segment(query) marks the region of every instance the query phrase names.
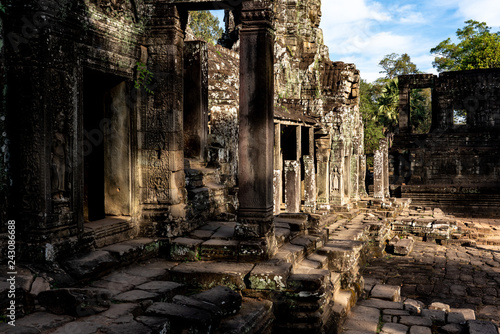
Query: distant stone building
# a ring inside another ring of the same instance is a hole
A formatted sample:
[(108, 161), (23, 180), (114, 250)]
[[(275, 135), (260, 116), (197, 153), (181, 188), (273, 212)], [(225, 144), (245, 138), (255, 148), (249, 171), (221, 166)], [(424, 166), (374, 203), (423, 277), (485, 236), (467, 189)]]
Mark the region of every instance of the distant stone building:
[[(273, 215), (283, 211), (293, 212), (337, 209), (351, 205), (364, 194), (363, 130), (358, 106), (359, 73), (353, 65), (331, 62), (319, 28), (320, 1), (258, 1), (114, 0), (31, 0), (6, 2), (8, 14), (3, 21), (4, 46), (0, 82), (6, 85), (6, 105), (0, 110), (6, 139), (3, 151), (2, 190), (10, 200), (1, 210), (10, 219), (16, 219), (21, 258), (52, 261), (117, 241), (116, 233), (126, 232), (127, 237), (146, 236), (168, 239), (192, 230), (208, 219), (234, 220), (237, 226), (235, 237), (247, 240), (247, 246), (266, 258), (273, 250)], [(226, 40), (234, 51), (186, 38), (189, 10), (225, 9), (227, 14)]]
[[(412, 198), (414, 204), (437, 207), (452, 213), (469, 216), (475, 215), (496, 217), (499, 213), (500, 196), (498, 192), (500, 185), (500, 69), (490, 69), (450, 72), (442, 73), (438, 76), (430, 74), (399, 76), (400, 103), (399, 134), (395, 136), (392, 149), (393, 167), (392, 183), (396, 192), (400, 189), (402, 197)], [(432, 128), (428, 134), (411, 134), (412, 124), (410, 117), (410, 91), (419, 88), (432, 88)]]

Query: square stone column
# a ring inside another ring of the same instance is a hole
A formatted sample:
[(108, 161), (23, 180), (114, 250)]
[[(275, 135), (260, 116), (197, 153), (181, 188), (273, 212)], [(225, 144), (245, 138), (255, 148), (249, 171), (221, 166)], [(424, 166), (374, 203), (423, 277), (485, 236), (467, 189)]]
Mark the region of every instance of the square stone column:
[(208, 117), (208, 52), (207, 43), (203, 41), (187, 41), (184, 46), (184, 113), (183, 117), (184, 127), (184, 156), (188, 158), (194, 158), (205, 162), (207, 155)]
[(361, 197), (365, 197), (368, 195), (366, 189), (366, 157), (365, 155), (361, 155), (359, 161), (359, 184), (358, 182), (359, 190), (359, 196)]
[(282, 178), (282, 171), (283, 169), (282, 164), (281, 141), (281, 124), (277, 123), (274, 126), (274, 177), (273, 182), (274, 188), (274, 192), (273, 196), (274, 200), (274, 215), (278, 215), (280, 213), (280, 209), (282, 200), (282, 189), (283, 185)]
[(316, 181), (317, 189), (317, 206), (319, 210), (330, 210), (330, 163), (331, 141), (330, 136), (319, 137), (315, 142), (317, 148), (316, 152), (317, 168), (317, 177)]
[(304, 211), (308, 213), (314, 213), (316, 210), (316, 201), (317, 197), (316, 186), (316, 175), (314, 161), (314, 156), (303, 156), (304, 170), (304, 196), (305, 200), (304, 207)]
[(331, 183), (330, 192), (330, 203), (336, 206), (341, 206), (346, 204), (346, 189), (349, 190), (350, 175), (347, 175), (350, 164), (350, 158), (348, 157), (349, 161), (346, 160), (345, 151), (345, 145), (344, 140), (338, 139), (333, 141), (330, 162), (330, 185)]
[(389, 167), (388, 146), (388, 140), (386, 139), (381, 139), (380, 142), (380, 150), (382, 151), (383, 159), (383, 187), (384, 197), (386, 198), (390, 198), (389, 179)]
[(374, 182), (374, 199), (377, 201), (383, 201), (385, 197), (384, 187), (383, 182), (383, 153), (381, 149), (377, 149), (374, 153), (374, 176), (373, 174)]
[(296, 213), (300, 212), (301, 197), (300, 176), (300, 160), (284, 160), (285, 190), (285, 196), (286, 212), (291, 213)]
[(187, 12), (180, 12), (177, 7), (166, 3), (155, 3), (154, 14), (150, 21), (149, 34), (146, 41), (148, 46), (148, 67), (152, 71), (155, 81), (154, 94), (148, 94), (146, 108), (142, 112), (140, 125), (138, 129), (139, 141), (138, 145), (140, 166), (140, 197), (144, 227), (149, 230), (151, 225), (155, 226), (157, 235), (171, 237), (175, 232), (171, 225), (176, 222), (178, 229), (187, 228), (183, 223), (186, 215), (185, 206), (187, 199), (187, 193), (185, 187), (184, 156), (183, 106), (184, 84), (183, 76), (184, 70), (184, 36), (182, 20), (186, 19)]
[(238, 223), (235, 229), (235, 236), (246, 239), (261, 239), (262, 257), (270, 257), (275, 251), (274, 227), (273, 218), (273, 177), (274, 113), (274, 33), (272, 25), (272, 3), (268, 1), (243, 1), (242, 6), (242, 26), (240, 32), (240, 103), (239, 126), (239, 192), (238, 196), (240, 205), (238, 215)]

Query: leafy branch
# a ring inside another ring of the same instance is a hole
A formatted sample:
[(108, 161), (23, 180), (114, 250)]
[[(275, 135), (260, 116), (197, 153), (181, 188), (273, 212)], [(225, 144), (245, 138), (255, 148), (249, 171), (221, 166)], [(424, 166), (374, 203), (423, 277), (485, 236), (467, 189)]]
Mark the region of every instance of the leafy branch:
[(137, 67), (138, 77), (134, 82), (134, 87), (137, 89), (143, 88), (148, 94), (154, 94), (154, 92), (149, 88), (151, 85), (153, 78), (153, 73), (147, 69), (147, 65), (141, 62), (136, 62)]

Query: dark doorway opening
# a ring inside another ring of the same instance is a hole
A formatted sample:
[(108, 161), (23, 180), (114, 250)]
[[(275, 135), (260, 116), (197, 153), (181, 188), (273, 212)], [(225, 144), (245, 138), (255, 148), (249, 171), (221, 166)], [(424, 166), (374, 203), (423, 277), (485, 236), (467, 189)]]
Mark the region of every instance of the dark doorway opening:
[(84, 192), (83, 201), (84, 221), (93, 221), (103, 219), (107, 216), (121, 216), (130, 214), (130, 111), (127, 102), (127, 84), (124, 78), (92, 70), (84, 69), (83, 118), (84, 127), (83, 136)]

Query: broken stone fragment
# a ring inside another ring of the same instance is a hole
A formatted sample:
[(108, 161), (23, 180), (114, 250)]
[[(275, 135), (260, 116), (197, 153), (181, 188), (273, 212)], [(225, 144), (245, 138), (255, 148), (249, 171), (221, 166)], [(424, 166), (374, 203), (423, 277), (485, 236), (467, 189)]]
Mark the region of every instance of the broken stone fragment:
[(101, 291), (89, 289), (73, 289), (62, 289), (43, 291), (38, 294), (38, 300), (41, 306), (45, 307), (49, 312), (60, 315), (66, 314), (78, 317), (82, 317), (91, 315), (102, 312), (108, 309), (110, 305), (107, 295)]
[(404, 301), (404, 309), (410, 312), (410, 314), (414, 314), (413, 315), (422, 313), (421, 312), (421, 310), (426, 306), (421, 302), (416, 300), (410, 299), (408, 299)]

